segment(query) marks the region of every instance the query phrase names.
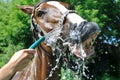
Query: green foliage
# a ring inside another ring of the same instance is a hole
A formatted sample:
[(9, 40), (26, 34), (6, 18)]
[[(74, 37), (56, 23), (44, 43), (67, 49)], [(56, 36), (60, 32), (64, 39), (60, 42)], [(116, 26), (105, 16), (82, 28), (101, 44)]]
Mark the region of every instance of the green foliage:
[(31, 44), (33, 40), (32, 39), (32, 35), (30, 29), (30, 16), (26, 14), (25, 14), (21, 11), (18, 9), (16, 5), (19, 4), (19, 5), (28, 4), (30, 3), (35, 4), (36, 0), (25, 0), (27, 1), (19, 0), (21, 1), (16, 0), (12, 1), (7, 0), (5, 1), (0, 1), (1, 5), (0, 3), (0, 36), (1, 34), (0, 39), (0, 67), (4, 65), (9, 59), (15, 51), (25, 48), (26, 48)]
[(61, 77), (62, 75), (61, 80), (74, 80), (74, 72), (69, 69), (63, 69), (62, 67), (61, 72)]
[[(93, 0), (95, 1), (91, 0), (86, 0), (88, 1), (81, 1), (83, 2), (79, 5), (75, 6), (75, 8), (78, 12), (79, 16), (80, 14), (81, 16), (89, 21), (97, 22), (100, 27), (102, 28), (104, 26), (104, 22), (108, 20), (109, 19), (106, 14), (101, 13), (100, 8), (99, 10), (99, 5), (98, 7), (96, 6), (104, 3), (104, 2), (99, 3), (99, 0)], [(90, 6), (89, 7), (89, 5), (90, 5)]]
[[(88, 74), (93, 75), (94, 75), (94, 80), (119, 80), (120, 78), (120, 61), (119, 63), (120, 55), (120, 10), (120, 0), (103, 0), (105, 1), (99, 0), (58, 0), (61, 1), (66, 2), (70, 4), (74, 8), (75, 8), (80, 16), (89, 21), (94, 21), (98, 23), (102, 31), (98, 38), (97, 39), (94, 45), (95, 45), (96, 56), (93, 60), (94, 63), (90, 62), (92, 63), (88, 64), (90, 73)], [(39, 0), (1, 0), (0, 3), (0, 67), (4, 65), (9, 59), (13, 54), (16, 51), (21, 49), (26, 48), (32, 43), (32, 35), (30, 29), (30, 16), (25, 14), (16, 7), (16, 5), (33, 5), (39, 2)], [(72, 71), (62, 69), (61, 72), (62, 72), (62, 76), (61, 80), (74, 80), (74, 75)], [(90, 80), (88, 79), (84, 78), (86, 79), (84, 80)], [(65, 76), (66, 78), (66, 79), (64, 78)]]

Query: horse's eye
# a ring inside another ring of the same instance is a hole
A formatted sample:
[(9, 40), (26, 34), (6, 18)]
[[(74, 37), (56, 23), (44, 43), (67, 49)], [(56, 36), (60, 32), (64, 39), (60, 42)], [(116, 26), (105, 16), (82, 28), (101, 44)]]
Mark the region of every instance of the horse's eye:
[(46, 12), (40, 10), (39, 12), (38, 10), (38, 17), (41, 17), (42, 15), (46, 13)]

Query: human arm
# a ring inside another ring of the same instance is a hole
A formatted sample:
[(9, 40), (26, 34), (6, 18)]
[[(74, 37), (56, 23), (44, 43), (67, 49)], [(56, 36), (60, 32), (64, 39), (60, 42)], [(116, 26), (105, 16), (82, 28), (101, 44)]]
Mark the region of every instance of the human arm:
[(28, 64), (32, 57), (33, 59), (35, 51), (34, 49), (24, 49), (22, 50), (21, 50), (15, 53), (7, 64), (3, 66), (0, 70), (0, 80), (8, 80), (18, 71), (20, 71), (24, 69)]

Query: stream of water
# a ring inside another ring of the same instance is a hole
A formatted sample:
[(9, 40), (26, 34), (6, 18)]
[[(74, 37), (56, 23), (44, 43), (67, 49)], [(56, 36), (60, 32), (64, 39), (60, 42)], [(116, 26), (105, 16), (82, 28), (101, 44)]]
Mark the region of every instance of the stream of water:
[[(70, 65), (68, 61), (68, 63), (66, 62), (64, 62), (63, 66), (67, 71), (67, 73), (66, 74), (64, 73), (65, 74), (61, 76), (63, 76), (61, 80), (66, 80), (67, 76), (66, 75), (71, 75), (72, 72), (74, 75), (73, 80), (82, 80), (82, 76), (89, 78), (90, 77), (86, 75), (85, 70), (88, 71), (87, 67), (85, 66), (85, 62), (86, 54), (84, 50), (81, 42), (78, 44), (78, 45), (81, 57), (81, 58), (76, 57), (72, 52), (72, 50), (70, 53), (66, 53), (70, 55), (68, 55), (68, 60), (72, 62), (73, 64), (73, 66), (70, 62)], [(50, 76), (51, 78), (53, 74), (56, 69), (59, 68), (59, 64), (62, 57), (63, 56), (67, 55), (66, 54), (64, 48), (63, 43), (65, 43), (65, 41), (60, 34), (62, 30), (62, 29), (63, 28), (59, 27), (54, 30), (50, 32), (46, 35), (46, 39), (45, 41), (47, 45), (51, 47), (53, 51), (53, 55), (57, 56), (56, 61), (56, 65), (52, 68), (48, 77), (48, 78), (45, 79), (48, 80)], [(73, 38), (76, 37), (76, 33), (74, 31), (74, 35), (72, 32), (72, 36)], [(69, 46), (70, 44), (68, 43), (68, 47), (71, 47)], [(78, 40), (80, 41), (82, 40)], [(76, 47), (75, 45), (74, 47)], [(79, 36), (79, 33), (78, 34)]]

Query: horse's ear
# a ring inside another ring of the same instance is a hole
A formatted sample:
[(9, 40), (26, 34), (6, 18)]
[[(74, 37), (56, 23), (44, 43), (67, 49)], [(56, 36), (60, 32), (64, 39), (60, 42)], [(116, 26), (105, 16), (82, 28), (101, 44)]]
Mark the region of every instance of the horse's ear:
[(63, 2), (60, 2), (63, 6), (70, 10), (71, 8), (72, 7), (68, 4)]
[(31, 15), (34, 7), (32, 6), (21, 6), (17, 5), (17, 7), (25, 13)]

